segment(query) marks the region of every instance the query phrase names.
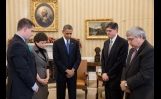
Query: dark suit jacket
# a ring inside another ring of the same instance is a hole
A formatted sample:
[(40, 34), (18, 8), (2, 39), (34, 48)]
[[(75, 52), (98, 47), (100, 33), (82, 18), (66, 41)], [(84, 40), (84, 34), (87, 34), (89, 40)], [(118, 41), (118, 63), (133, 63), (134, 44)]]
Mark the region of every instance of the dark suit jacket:
[(109, 77), (109, 81), (106, 81), (103, 82), (103, 85), (106, 85), (107, 83), (108, 82), (109, 86), (109, 87), (114, 88), (120, 88), (120, 82), (121, 78), (122, 70), (126, 62), (126, 60), (128, 52), (128, 43), (126, 39), (122, 38), (118, 35), (110, 51), (110, 53), (108, 56), (108, 51), (110, 40), (111, 39), (109, 39), (104, 42), (104, 46), (102, 52), (101, 65), (102, 69), (102, 73), (107, 73)]
[(53, 49), (53, 59), (56, 66), (56, 77), (55, 79), (59, 81), (66, 80), (66, 69), (70, 69), (74, 68), (76, 73), (75, 73), (74, 77), (75, 76), (74, 78), (76, 78), (77, 74), (76, 76), (77, 72), (76, 72), (80, 64), (81, 60), (81, 55), (80, 53), (78, 41), (74, 40), (76, 39), (71, 38), (70, 41), (70, 50), (69, 54), (68, 54), (65, 43), (63, 37), (59, 39), (55, 41), (54, 40)]
[[(126, 66), (124, 67), (122, 76), (122, 80), (126, 80), (128, 86), (131, 91), (131, 93), (130, 94), (126, 94), (128, 95), (128, 99), (154, 99), (154, 52), (154, 48), (151, 44), (150, 45), (146, 39), (140, 47), (136, 54), (131, 62), (129, 64), (131, 56), (134, 50), (133, 47), (131, 50), (130, 48), (129, 54), (127, 60)], [(153, 97), (153, 98), (149, 98), (152, 97)]]
[(35, 83), (36, 79), (36, 73), (37, 75), (34, 59), (32, 58), (34, 58), (32, 54), (25, 43), (22, 38), (15, 34), (10, 43), (8, 47), (7, 53), (8, 71), (8, 84), (7, 95), (7, 99), (31, 99), (33, 94), (33, 92), (32, 88)]

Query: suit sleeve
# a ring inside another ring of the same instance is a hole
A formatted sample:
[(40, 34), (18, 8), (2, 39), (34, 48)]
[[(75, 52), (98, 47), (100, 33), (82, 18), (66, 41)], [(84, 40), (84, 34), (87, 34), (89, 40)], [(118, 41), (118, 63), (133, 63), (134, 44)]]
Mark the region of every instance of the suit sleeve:
[(80, 48), (79, 47), (78, 41), (76, 41), (76, 60), (73, 66), (73, 67), (75, 70), (76, 72), (80, 64), (81, 60)]
[(28, 59), (28, 54), (32, 54), (21, 44), (17, 44), (19, 43), (15, 44), (13, 47), (13, 50), (11, 51), (12, 55), (11, 55), (13, 62), (15, 66), (15, 70), (19, 73), (18, 74), (24, 82), (25, 84), (26, 82), (26, 86), (27, 84), (30, 88), (33, 87), (34, 83), (35, 85), (35, 80), (32, 74), (28, 64), (27, 61), (32, 59)]
[(125, 41), (124, 42), (120, 48), (121, 49), (119, 54), (118, 55), (117, 61), (115, 63), (113, 67), (109, 70), (107, 74), (108, 74), (108, 75), (111, 79), (116, 76), (117, 72), (120, 72), (118, 71), (122, 70), (126, 63), (126, 60), (128, 52), (128, 43), (129, 42)]
[(102, 50), (102, 52), (101, 63), (102, 73), (106, 73), (105, 68), (105, 59), (104, 54), (105, 42)]
[(60, 57), (59, 52), (58, 43), (60, 42), (56, 41), (53, 43), (53, 59), (55, 63), (57, 68), (63, 73), (65, 73), (65, 72), (67, 69), (67, 67), (63, 64), (59, 58)]
[(128, 87), (129, 85), (130, 90), (132, 90), (140, 86), (145, 85), (152, 84), (154, 79), (153, 80), (154, 76), (154, 49), (149, 49), (151, 50), (145, 51), (145, 50), (140, 53), (141, 54), (137, 57), (136, 61), (133, 62), (136, 64), (132, 65), (136, 67), (134, 68), (138, 68), (139, 66), (139, 71), (134, 75), (127, 79)]

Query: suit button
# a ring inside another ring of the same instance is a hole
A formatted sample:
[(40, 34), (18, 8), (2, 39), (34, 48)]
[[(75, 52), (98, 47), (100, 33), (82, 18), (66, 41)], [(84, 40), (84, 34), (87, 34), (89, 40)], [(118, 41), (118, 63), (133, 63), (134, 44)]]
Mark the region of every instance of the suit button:
[(45, 68), (44, 66), (43, 68)]

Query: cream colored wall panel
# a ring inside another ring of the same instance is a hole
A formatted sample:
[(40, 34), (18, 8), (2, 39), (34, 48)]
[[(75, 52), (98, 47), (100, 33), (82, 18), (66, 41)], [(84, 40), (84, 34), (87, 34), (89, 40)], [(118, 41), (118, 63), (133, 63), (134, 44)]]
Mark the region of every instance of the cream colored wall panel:
[[(94, 47), (100, 47), (102, 51), (103, 44), (105, 40), (86, 40), (85, 35), (85, 20), (88, 19), (98, 19), (113, 18), (113, 21), (117, 22), (119, 26), (119, 30), (118, 34), (124, 38), (126, 39), (126, 31), (130, 28), (135, 25), (140, 26), (147, 32), (147, 39), (153, 46), (154, 44), (154, 0), (58, 0), (58, 31), (56, 32), (44, 32), (50, 37), (58, 38), (62, 37), (62, 30), (64, 25), (66, 24), (70, 24), (72, 25), (74, 30), (73, 31), (72, 37), (79, 38), (82, 44), (81, 53), (83, 58), (84, 57), (94, 57), (95, 53), (94, 49), (96, 48)], [(6, 0), (6, 39), (10, 38), (15, 34), (18, 20), (23, 17), (30, 18), (30, 0)], [(36, 31), (34, 35), (37, 33)]]

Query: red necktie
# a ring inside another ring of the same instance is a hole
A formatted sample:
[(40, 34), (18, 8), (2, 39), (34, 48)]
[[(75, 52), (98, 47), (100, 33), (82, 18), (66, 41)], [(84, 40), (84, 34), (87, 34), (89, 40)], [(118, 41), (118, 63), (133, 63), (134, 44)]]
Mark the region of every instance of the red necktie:
[(137, 49), (135, 49), (131, 57), (130, 64), (132, 60), (133, 59), (137, 52)]

